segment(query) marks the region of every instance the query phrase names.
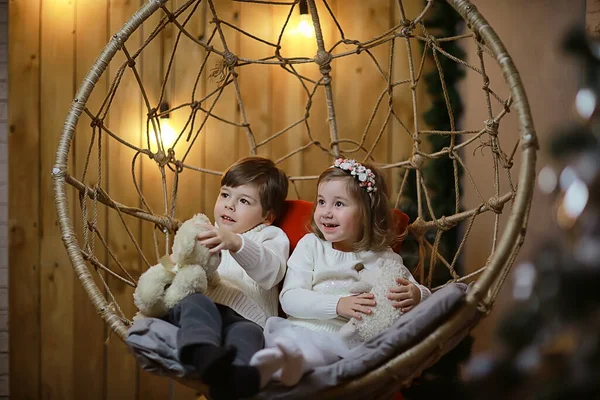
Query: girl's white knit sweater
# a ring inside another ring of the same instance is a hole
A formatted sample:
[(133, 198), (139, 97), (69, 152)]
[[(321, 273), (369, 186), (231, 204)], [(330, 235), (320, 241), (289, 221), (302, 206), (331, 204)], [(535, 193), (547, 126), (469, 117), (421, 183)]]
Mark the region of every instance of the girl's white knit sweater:
[[(394, 259), (402, 263), (402, 258), (389, 248), (378, 252), (369, 251), (355, 252), (345, 252), (334, 249), (331, 242), (325, 241), (311, 233), (304, 236), (299, 242), (288, 262), (288, 268), (280, 298), (281, 305), (290, 322), (316, 331), (337, 332), (348, 320), (337, 315), (336, 309), (339, 298), (351, 295), (349, 288), (351, 284), (359, 280), (359, 275), (355, 267), (358, 263), (363, 264), (365, 269), (376, 268), (376, 261), (381, 258), (389, 258)], [(418, 285), (421, 291), (421, 301), (425, 300), (431, 293), (426, 287), (419, 285), (411, 274), (410, 281)]]
[(286, 263), (289, 253), (289, 241), (285, 233), (278, 227), (261, 224), (249, 231), (239, 235), (242, 239), (242, 246), (238, 252), (222, 251), (222, 259), (218, 269), (222, 282), (217, 286), (208, 290), (207, 295), (216, 303), (222, 304), (231, 308), (243, 317), (264, 327), (267, 318), (278, 314), (278, 283), (283, 279), (286, 269)]

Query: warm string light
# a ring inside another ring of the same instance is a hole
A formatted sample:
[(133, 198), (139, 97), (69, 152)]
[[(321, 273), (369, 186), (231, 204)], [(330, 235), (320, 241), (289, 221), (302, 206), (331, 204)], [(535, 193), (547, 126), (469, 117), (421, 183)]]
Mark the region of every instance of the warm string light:
[(171, 125), (168, 118), (161, 118), (160, 121), (162, 141), (164, 148), (168, 149), (172, 147), (177, 137), (177, 133), (175, 129)]
[(301, 0), (299, 3), (300, 18), (296, 30), (297, 34), (301, 35), (307, 38), (314, 38), (314, 28), (312, 20), (309, 14), (307, 0)]
[[(171, 126), (170, 113), (166, 112), (169, 110), (169, 104), (163, 101), (160, 105), (160, 118), (158, 118), (159, 126), (159, 136), (165, 151), (173, 146), (178, 135), (177, 131)], [(307, 0), (300, 0), (298, 4), (300, 14), (295, 34), (310, 39), (314, 37), (314, 29), (313, 22), (310, 15)], [(150, 135), (151, 148), (158, 150), (159, 147), (156, 141), (156, 135)]]
[[(161, 116), (158, 118), (160, 135), (159, 136), (163, 147), (165, 151), (173, 146), (178, 135), (176, 131), (172, 126), (170, 122), (170, 113), (166, 112), (169, 110), (169, 105), (166, 101), (160, 104), (160, 112)], [(156, 148), (158, 150), (159, 147), (156, 142), (156, 135), (150, 135), (151, 144), (152, 148)]]

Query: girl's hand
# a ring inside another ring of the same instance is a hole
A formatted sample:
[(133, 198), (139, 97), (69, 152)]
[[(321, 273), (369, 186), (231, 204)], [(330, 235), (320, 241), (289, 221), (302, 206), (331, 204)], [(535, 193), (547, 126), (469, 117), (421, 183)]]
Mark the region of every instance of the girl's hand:
[(343, 317), (350, 318), (354, 317), (358, 320), (362, 320), (360, 313), (369, 314), (372, 312), (369, 307), (375, 306), (374, 295), (371, 293), (363, 293), (358, 295), (343, 297), (339, 299), (336, 310), (337, 314)]
[(216, 227), (208, 224), (201, 224), (206, 230), (196, 236), (196, 239), (203, 245), (209, 248), (209, 252), (212, 254), (220, 252), (222, 250), (228, 250), (232, 252), (236, 252), (240, 250), (242, 245), (242, 239), (236, 234)]
[(401, 278), (397, 278), (396, 281), (399, 285), (390, 289), (390, 295), (388, 295), (388, 299), (392, 301), (395, 308), (400, 308), (402, 312), (407, 312), (420, 302), (421, 294), (420, 288), (408, 280)]

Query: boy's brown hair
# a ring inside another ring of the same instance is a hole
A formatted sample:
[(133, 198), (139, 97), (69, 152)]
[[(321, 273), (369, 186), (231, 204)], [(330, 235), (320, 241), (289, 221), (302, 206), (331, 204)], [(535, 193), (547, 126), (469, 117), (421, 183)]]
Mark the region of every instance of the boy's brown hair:
[[(322, 183), (339, 179), (347, 182), (348, 193), (359, 205), (363, 228), (358, 241), (353, 246), (353, 251), (380, 251), (391, 246), (397, 238), (393, 226), (393, 215), (389, 204), (388, 189), (383, 174), (371, 164), (360, 163), (373, 172), (377, 191), (367, 192), (366, 188), (359, 186), (358, 180), (347, 171), (334, 167), (329, 168), (322, 172), (317, 183), (317, 187)], [(317, 226), (313, 217), (311, 221), (311, 231), (324, 241), (324, 236)], [(317, 202), (315, 201), (313, 208), (313, 216)]]
[(263, 157), (255, 156), (251, 156), (239, 160), (227, 169), (222, 176), (221, 181), (221, 186), (236, 187), (243, 185), (253, 185), (257, 187), (263, 212), (263, 218), (268, 212), (272, 212), (275, 218), (280, 217), (288, 191), (288, 179), (285, 173), (281, 169), (277, 168), (273, 161)]

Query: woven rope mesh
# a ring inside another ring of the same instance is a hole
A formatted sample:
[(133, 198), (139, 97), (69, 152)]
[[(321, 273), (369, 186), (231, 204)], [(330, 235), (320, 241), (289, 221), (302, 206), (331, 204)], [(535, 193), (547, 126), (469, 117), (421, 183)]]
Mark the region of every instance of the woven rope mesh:
[[(83, 257), (91, 277), (84, 285), (97, 285), (108, 305), (100, 311), (115, 313), (126, 325), (135, 311), (131, 303), (131, 293), (138, 276), (167, 252), (179, 222), (202, 210), (212, 217), (212, 207), (221, 172), (236, 159), (253, 153), (270, 157), (290, 175), (293, 198), (313, 199), (317, 174), (339, 156), (374, 162), (386, 171), (397, 207), (404, 201), (409, 183), (414, 181), (418, 213), (409, 230), (419, 245), (419, 260), (412, 273), (430, 287), (435, 265), (446, 270), (448, 281), (472, 281), (486, 268), (483, 264), (462, 277), (456, 269), (463, 249), (478, 218), (485, 216), (495, 226), (491, 243), (479, 243), (493, 256), (501, 230), (500, 214), (511, 207), (519, 182), (510, 174), (520, 141), (518, 133), (502, 130), (503, 118), (511, 111), (512, 101), (504, 81), (490, 82), (485, 68), (499, 68), (483, 39), (466, 28), (463, 35), (442, 38), (424, 22), (434, 2), (397, 1), (378, 26), (368, 17), (369, 6), (354, 10), (340, 1), (307, 1), (309, 14), (301, 15), (297, 1), (258, 1), (175, 0), (149, 2), (116, 34), (87, 77), (99, 82), (75, 101), (64, 132), (74, 131), (74, 138), (67, 149), (70, 160), (64, 173), (66, 182), (75, 188), (71, 215), (77, 239), (76, 249)], [(482, 85), (479, 98), (469, 100), (487, 105), (479, 126), (458, 127), (441, 66), (446, 61), (460, 64), (467, 74), (476, 74)], [(428, 163), (440, 158), (450, 159), (456, 195), (452, 213), (436, 216), (432, 204), (434, 193), (422, 173)], [(437, 71), (450, 123), (450, 130), (433, 130), (422, 122), (422, 113), (429, 107), (424, 72)], [(437, 252), (442, 236), (461, 223), (458, 251), (445, 256)], [(494, 191), (482, 191), (464, 159), (475, 159), (477, 167), (486, 169)], [(444, 50), (443, 42), (457, 41), (472, 52), (462, 59)], [(448, 135), (450, 146), (432, 152), (426, 137), (433, 135)], [(477, 202), (465, 208), (458, 197), (466, 189), (476, 194)], [(521, 245), (511, 246), (510, 264)]]

